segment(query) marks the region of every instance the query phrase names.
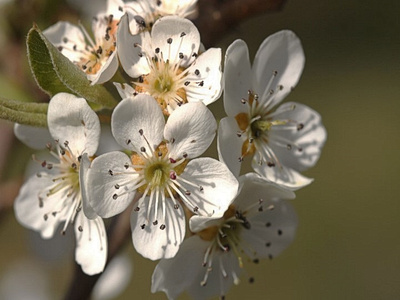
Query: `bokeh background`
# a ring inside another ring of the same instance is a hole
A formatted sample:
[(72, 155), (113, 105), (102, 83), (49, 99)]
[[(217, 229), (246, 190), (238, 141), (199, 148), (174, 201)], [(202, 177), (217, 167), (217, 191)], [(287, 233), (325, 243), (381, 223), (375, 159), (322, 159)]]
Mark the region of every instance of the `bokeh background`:
[[(218, 45), (224, 49), (237, 38), (243, 38), (248, 44), (252, 58), (260, 44), (267, 36), (281, 29), (291, 29), (301, 38), (306, 56), (306, 67), (298, 85), (286, 100), (304, 103), (320, 113), (328, 132), (328, 139), (318, 165), (305, 174), (316, 179), (314, 183), (296, 193), (297, 197), (293, 202), (299, 217), (299, 227), (295, 241), (282, 255), (271, 261), (262, 261), (257, 265), (246, 263), (247, 274), (256, 278), (252, 285), (245, 279), (226, 296), (230, 299), (400, 299), (400, 117), (400, 2), (348, 0), (328, 1), (306, 0), (288, 0), (282, 11), (257, 16), (241, 24), (230, 34), (223, 37)], [(12, 211), (5, 203), (14, 193), (15, 178), (27, 159), (20, 159), (18, 152), (29, 151), (12, 138), (12, 124), (0, 121), (2, 142), (0, 157), (7, 157), (0, 162), (3, 171), (1, 195), (0, 236), (0, 299), (14, 281), (20, 291), (33, 288), (49, 295), (50, 299), (62, 297), (72, 272), (73, 240), (68, 236), (59, 240), (42, 242), (37, 235), (23, 228), (16, 221)], [(0, 14), (7, 13), (1, 20), (0, 55), (0, 95), (20, 99), (44, 98), (38, 91), (29, 92), (34, 84), (30, 77), (24, 52), (23, 40), (20, 48), (7, 44), (7, 33), (14, 24), (7, 23), (9, 15), (35, 1), (16, 1), (20, 8), (11, 7), (13, 2), (0, 7)], [(140, 257), (129, 243), (123, 252), (132, 261), (133, 271), (128, 286), (118, 299), (166, 299), (163, 293), (150, 294), (150, 278), (155, 264)], [(50, 3), (44, 16), (33, 9), (22, 22), (29, 28), (34, 20), (44, 29), (58, 19), (52, 19)], [(9, 66), (9, 56), (21, 55), (20, 66)], [(223, 117), (221, 102), (211, 106), (217, 117)], [(23, 37), (27, 31), (18, 33)], [(53, 250), (61, 245), (60, 251)], [(23, 77), (20, 68), (26, 73)]]

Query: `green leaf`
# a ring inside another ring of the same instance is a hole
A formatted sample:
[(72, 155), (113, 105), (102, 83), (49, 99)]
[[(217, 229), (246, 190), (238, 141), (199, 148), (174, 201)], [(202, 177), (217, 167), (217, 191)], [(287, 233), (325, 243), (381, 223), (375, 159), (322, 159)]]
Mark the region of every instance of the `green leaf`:
[(0, 97), (0, 118), (10, 121), (15, 122), (22, 124), (34, 126), (39, 127), (47, 127), (47, 115), (48, 103), (28, 103), (22, 102), (6, 99)]
[(34, 25), (29, 32), (27, 38), (27, 47), (29, 63), (34, 77), (37, 83), (41, 89), (51, 96), (61, 92), (68, 92), (84, 98), (89, 102), (97, 104), (94, 108), (99, 109), (106, 108), (111, 109), (115, 107), (117, 102), (103, 85), (91, 85), (91, 83), (87, 78), (85, 73), (83, 72), (59, 51), (56, 47), (49, 42), (36, 25)]

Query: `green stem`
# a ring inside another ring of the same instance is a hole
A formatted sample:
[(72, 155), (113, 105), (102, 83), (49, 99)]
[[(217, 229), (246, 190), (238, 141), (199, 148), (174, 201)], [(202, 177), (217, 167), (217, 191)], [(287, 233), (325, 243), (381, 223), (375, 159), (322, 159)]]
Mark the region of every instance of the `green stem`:
[(46, 114), (42, 113), (33, 113), (15, 110), (15, 109), (4, 106), (2, 102), (0, 105), (0, 119), (4, 119), (9, 121), (32, 126), (41, 127), (47, 127), (47, 118)]
[(0, 97), (0, 106), (14, 110), (23, 112), (34, 113), (43, 114), (47, 114), (48, 104), (49, 103), (42, 103), (24, 102), (7, 99)]

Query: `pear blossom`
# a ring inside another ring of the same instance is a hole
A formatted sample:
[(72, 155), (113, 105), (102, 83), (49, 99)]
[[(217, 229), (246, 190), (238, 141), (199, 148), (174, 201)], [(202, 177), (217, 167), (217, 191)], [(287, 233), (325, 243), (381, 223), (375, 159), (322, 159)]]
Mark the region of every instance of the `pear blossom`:
[[(294, 240), (297, 224), (297, 217), (293, 208), (286, 200), (295, 198), (294, 193), (275, 184), (267, 182), (255, 173), (249, 173), (239, 178), (240, 190), (236, 198), (221, 218), (215, 219), (199, 216), (193, 216), (190, 220), (190, 227), (194, 235), (185, 240), (176, 256), (172, 259), (160, 261), (156, 267), (152, 277), (152, 292), (164, 291), (170, 299), (175, 299), (186, 290), (193, 299), (205, 299), (218, 295), (223, 299), (232, 284), (239, 284), (241, 271), (244, 266), (245, 256), (255, 263), (264, 258), (271, 259), (277, 256)], [(251, 283), (255, 278), (249, 277)]]
[(218, 99), (221, 93), (221, 48), (211, 48), (200, 54), (200, 35), (197, 29), (191, 21), (175, 16), (168, 16), (158, 19), (152, 28), (151, 33), (147, 31), (132, 35), (129, 28), (129, 19), (126, 14), (121, 20), (118, 30), (117, 44), (119, 57), (122, 67), (129, 76), (137, 80), (133, 82), (133, 87), (126, 84), (116, 84), (122, 99), (131, 96), (138, 92), (149, 94), (157, 100), (165, 115), (169, 115), (173, 110), (185, 103), (192, 102), (202, 102), (207, 105)]
[(130, 17), (130, 28), (133, 33), (138, 33), (144, 30), (150, 30), (158, 18), (169, 15), (175, 15), (184, 18), (194, 18), (197, 14), (197, 0), (139, 0), (135, 1), (130, 1), (125, 4), (124, 8), (126, 12)]
[(203, 103), (189, 103), (176, 109), (165, 122), (161, 109), (154, 98), (144, 93), (121, 101), (114, 110), (111, 120), (112, 132), (117, 142), (127, 150), (133, 151), (131, 157), (119, 151), (107, 153), (98, 157), (93, 161), (88, 173), (88, 196), (90, 204), (98, 215), (105, 218), (111, 217), (123, 211), (133, 202), (133, 210), (131, 216), (131, 224), (133, 244), (137, 251), (145, 257), (153, 260), (174, 257), (185, 235), (185, 209), (192, 213), (217, 218), (221, 217), (236, 193), (238, 186), (237, 180), (223, 163), (211, 158), (198, 158), (210, 145), (215, 135), (217, 126), (213, 115)]
[[(73, 222), (76, 238), (76, 247), (75, 254), (76, 260), (81, 266), (84, 272), (90, 275), (102, 272), (105, 265), (107, 253), (107, 243), (104, 224), (101, 218), (97, 216), (87, 202), (85, 195), (86, 191), (85, 180), (90, 163), (89, 156), (93, 156), (98, 146), (100, 133), (100, 123), (98, 117), (91, 109), (85, 99), (64, 93), (59, 93), (50, 100), (48, 111), (48, 123), (50, 134), (55, 141), (55, 147), (48, 143), (48, 148), (53, 159), (40, 161), (36, 158), (43, 170), (30, 177), (23, 185), (14, 203), (14, 208), (17, 220), (23, 225), (40, 233), (43, 238), (47, 239), (52, 237), (60, 224), (64, 223), (62, 234), (66, 231), (69, 224)], [(89, 220), (85, 215), (91, 216)]]
[(303, 70), (305, 59), (303, 50), (299, 39), (292, 31), (284, 30), (270, 36), (264, 40), (257, 52), (252, 67), (249, 60), (248, 48), (245, 42), (241, 40), (237, 40), (229, 46), (225, 59), (224, 86), (224, 106), (228, 117), (221, 120), (218, 135), (218, 148), (220, 159), (226, 163), (235, 175), (240, 175), (241, 162), (246, 156), (253, 157), (252, 164), (254, 170), (269, 180), (283, 185), (289, 188), (296, 189), (311, 183), (313, 180), (298, 173), (315, 165), (326, 139), (326, 131), (317, 112), (306, 106), (295, 102), (288, 102), (278, 106), (296, 85)]
[(86, 74), (88, 79), (94, 84), (101, 84), (111, 79), (117, 70), (119, 65), (116, 49), (116, 33), (120, 17), (123, 15), (123, 0), (109, 0), (107, 3), (107, 9), (93, 18), (92, 23), (93, 39), (82, 25), (77, 26), (65, 21), (61, 21), (43, 31), (43, 33), (49, 41), (61, 51), (61, 53), (81, 69)]

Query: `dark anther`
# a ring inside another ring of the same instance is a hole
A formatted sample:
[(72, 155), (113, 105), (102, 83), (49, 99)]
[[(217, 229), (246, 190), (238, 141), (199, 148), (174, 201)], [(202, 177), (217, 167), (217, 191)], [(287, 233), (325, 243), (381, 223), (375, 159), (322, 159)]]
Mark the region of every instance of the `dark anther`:
[(157, 54), (160, 52), (160, 48), (156, 48), (155, 51), (156, 55)]
[(187, 81), (183, 84), (186, 86), (188, 86), (190, 83), (191, 82)]
[(83, 230), (82, 226), (79, 226), (78, 229), (81, 233)]
[(304, 124), (303, 123), (299, 123), (297, 126), (297, 130), (299, 131), (303, 129), (304, 128)]
[(120, 187), (120, 185), (119, 184), (115, 184), (114, 188), (115, 186), (115, 189), (119, 189)]
[(139, 133), (142, 137), (143, 133), (143, 129), (140, 129), (139, 132)]
[(146, 148), (145, 147), (141, 147), (140, 150), (142, 152), (146, 152)]
[(168, 44), (172, 44), (173, 39), (172, 38), (168, 38), (167, 41)]
[(160, 227), (161, 230), (164, 230), (166, 226), (164, 225), (166, 224), (162, 224)]
[(114, 193), (113, 198), (115, 201), (118, 197), (118, 195), (116, 194), (115, 195)]
[(157, 225), (158, 223), (158, 221), (156, 219), (153, 223), (153, 225)]
[(197, 68), (194, 73), (196, 74), (194, 75), (198, 75), (196, 76), (200, 75), (200, 72)]
[(275, 163), (271, 162), (267, 162), (267, 166), (270, 167), (275, 167)]
[(144, 229), (145, 228), (145, 224), (141, 224), (143, 225), (140, 225), (141, 229)]
[(184, 58), (184, 55), (181, 51), (179, 54), (179, 58), (182, 59)]
[(184, 32), (182, 32), (180, 36), (181, 37), (183, 37), (187, 34)]
[(176, 203), (174, 206), (174, 209), (178, 209), (179, 207), (178, 203), (177, 205)]
[(133, 210), (136, 212), (138, 212), (140, 209), (141, 208), (137, 207)]
[(109, 175), (113, 176), (113, 172), (114, 171), (110, 170), (108, 171)]

